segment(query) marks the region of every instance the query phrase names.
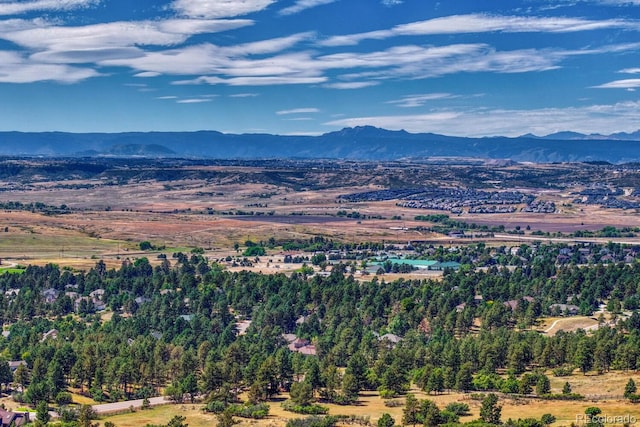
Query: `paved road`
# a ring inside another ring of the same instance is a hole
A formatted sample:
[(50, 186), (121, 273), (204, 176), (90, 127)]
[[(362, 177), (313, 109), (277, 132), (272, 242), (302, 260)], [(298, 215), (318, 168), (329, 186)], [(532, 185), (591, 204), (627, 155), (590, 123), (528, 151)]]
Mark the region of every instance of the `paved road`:
[[(93, 405), (92, 407), (97, 414), (101, 414), (125, 411), (133, 406), (136, 410), (142, 407), (143, 399), (138, 399), (136, 400), (132, 400), (120, 402), (110, 403), (105, 404)], [(150, 406), (155, 406), (167, 404), (171, 403), (163, 397), (153, 397), (149, 398)]]

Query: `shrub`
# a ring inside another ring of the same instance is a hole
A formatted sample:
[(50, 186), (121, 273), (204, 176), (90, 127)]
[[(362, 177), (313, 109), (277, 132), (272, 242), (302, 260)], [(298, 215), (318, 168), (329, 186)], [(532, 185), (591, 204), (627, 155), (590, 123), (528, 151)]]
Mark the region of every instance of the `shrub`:
[(562, 366), (564, 367), (560, 367), (553, 369), (553, 375), (556, 377), (560, 377), (571, 376), (573, 372), (573, 367), (567, 366)]
[(327, 407), (315, 404), (305, 405), (297, 405), (292, 402), (288, 400), (283, 403), (282, 406), (285, 410), (292, 412), (301, 414), (314, 415), (322, 415), (328, 413), (329, 408)]
[(67, 405), (72, 403), (72, 397), (70, 393), (60, 391), (62, 392), (57, 393), (55, 400), (56, 404), (61, 405)]
[(232, 415), (245, 418), (258, 419), (262, 419), (268, 416), (269, 410), (270, 409), (269, 405), (265, 403), (256, 404), (255, 405), (249, 404), (240, 405), (236, 404), (229, 406), (229, 411)]
[(314, 416), (315, 417), (310, 417), (298, 419), (292, 419), (287, 422), (286, 427), (334, 427), (338, 421), (338, 418), (333, 416), (320, 417)]
[(210, 402), (203, 408), (207, 412), (211, 412), (217, 414), (222, 413), (225, 409), (227, 405), (225, 402), (216, 400), (214, 400)]
[(470, 409), (468, 405), (464, 403), (458, 402), (452, 402), (445, 407), (445, 411), (447, 411), (455, 414), (459, 416), (465, 416), (470, 414)]
[(555, 422), (556, 421), (556, 417), (551, 414), (547, 413), (545, 414), (543, 414), (541, 418), (542, 423), (546, 425), (549, 425)]
[(395, 399), (391, 400), (388, 400), (384, 401), (384, 405), (388, 407), (399, 407), (404, 406), (405, 402), (404, 400), (400, 399)]

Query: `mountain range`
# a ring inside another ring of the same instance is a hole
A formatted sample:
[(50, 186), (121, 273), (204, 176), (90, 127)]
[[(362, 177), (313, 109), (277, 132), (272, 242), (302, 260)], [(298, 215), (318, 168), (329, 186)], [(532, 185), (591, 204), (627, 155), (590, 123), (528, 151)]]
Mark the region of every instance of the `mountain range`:
[(287, 136), (267, 134), (227, 134), (214, 131), (179, 132), (77, 133), (51, 132), (34, 133), (22, 132), (0, 132), (0, 156), (81, 157), (114, 156), (119, 157), (170, 157), (235, 159), (310, 158), (361, 160), (385, 160), (420, 159), (438, 157), (459, 157), (485, 159), (508, 159), (521, 162), (569, 162), (602, 161), (613, 163), (640, 162), (640, 131), (607, 135), (560, 132), (545, 136), (525, 135), (513, 138), (496, 136), (477, 138), (457, 137), (428, 133), (410, 133), (403, 130), (394, 131), (368, 126), (360, 126), (314, 136)]

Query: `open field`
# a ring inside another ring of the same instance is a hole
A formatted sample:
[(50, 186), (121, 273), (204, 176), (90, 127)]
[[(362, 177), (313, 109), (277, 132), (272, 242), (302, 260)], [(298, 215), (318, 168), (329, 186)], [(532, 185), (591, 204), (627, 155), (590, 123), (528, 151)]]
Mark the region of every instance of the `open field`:
[[(640, 419), (640, 405), (630, 404), (620, 396), (630, 375), (623, 373), (609, 373), (601, 376), (590, 375), (586, 376), (578, 375), (552, 379), (552, 391), (560, 392), (565, 381), (570, 381), (574, 392), (584, 394), (587, 398), (583, 401), (550, 401), (533, 398), (521, 398), (501, 397), (499, 402), (502, 406), (502, 420), (532, 417), (539, 418), (547, 412), (558, 418), (554, 426), (566, 426), (576, 421), (576, 416), (584, 413), (585, 409), (592, 406), (600, 407), (605, 416), (630, 415)], [(143, 425), (147, 423), (160, 423), (165, 422), (175, 415), (186, 416), (186, 421), (191, 427), (212, 426), (216, 421), (215, 415), (202, 412), (202, 404), (181, 404), (160, 406), (153, 409), (104, 417), (103, 421), (111, 421), (120, 427), (131, 427)], [(397, 424), (401, 423), (403, 406), (387, 407), (376, 392), (364, 392), (360, 394), (359, 404), (351, 406), (328, 405), (331, 415), (352, 415), (369, 417), (374, 424), (384, 412), (391, 414)], [(438, 395), (428, 395), (414, 388), (411, 392), (419, 399), (431, 399), (441, 408), (452, 402), (463, 402), (468, 404), (471, 410), (471, 415), (460, 418), (464, 422), (479, 418), (480, 401), (471, 399), (471, 394), (453, 393), (446, 393)], [(284, 426), (287, 420), (304, 416), (282, 410), (281, 403), (288, 396), (282, 395), (270, 402), (270, 414), (265, 420), (251, 420), (236, 418), (240, 426)], [(640, 381), (640, 376), (631, 374), (635, 381)], [(395, 399), (404, 402), (404, 398), (400, 397)]]
[[(599, 230), (606, 226), (635, 227), (640, 225), (636, 209), (608, 209), (595, 204), (573, 203), (578, 192), (590, 186), (616, 185), (631, 195), (637, 172), (631, 169), (622, 174), (614, 168), (575, 164), (549, 165), (447, 165), (392, 162), (388, 163), (290, 162), (281, 164), (270, 162), (220, 163), (167, 161), (131, 163), (124, 168), (120, 162), (105, 160), (101, 172), (69, 175), (48, 172), (46, 160), (28, 162), (33, 175), (0, 177), (0, 202), (42, 203), (47, 206), (67, 206), (66, 213), (43, 214), (35, 210), (0, 210), (0, 258), (13, 262), (47, 263), (54, 262), (83, 269), (97, 259), (117, 264), (122, 257), (135, 257), (139, 242), (145, 240), (169, 248), (206, 248), (211, 257), (233, 255), (229, 247), (247, 240), (264, 241), (272, 237), (279, 239), (308, 239), (316, 235), (347, 242), (377, 241), (404, 243), (417, 240), (447, 245), (472, 242), (420, 230), (426, 222), (413, 220), (417, 214), (447, 214), (456, 220), (481, 225), (528, 229), (524, 235), (503, 234), (480, 238), (490, 244), (516, 244), (549, 238), (529, 234), (534, 231), (570, 233), (579, 230)], [(428, 188), (465, 188), (496, 191), (517, 191), (557, 205), (554, 213), (523, 212), (520, 204), (513, 213), (475, 214), (466, 209), (456, 215), (444, 210), (417, 209), (399, 206), (396, 199), (349, 201), (340, 196), (378, 190), (415, 187)], [(625, 242), (640, 243), (640, 238), (624, 238)], [(66, 160), (49, 160), (63, 166)]]

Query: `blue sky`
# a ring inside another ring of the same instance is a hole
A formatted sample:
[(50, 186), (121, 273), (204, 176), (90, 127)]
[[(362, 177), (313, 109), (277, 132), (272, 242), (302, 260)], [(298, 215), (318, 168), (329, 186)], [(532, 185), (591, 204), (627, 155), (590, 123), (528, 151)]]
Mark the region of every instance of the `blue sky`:
[(603, 134), (640, 130), (640, 0), (460, 0), (439, 2), (415, 0), (0, 0), (0, 130), (94, 132), (214, 130), (236, 133), (317, 134), (359, 125), (466, 136), (545, 134), (566, 130)]

